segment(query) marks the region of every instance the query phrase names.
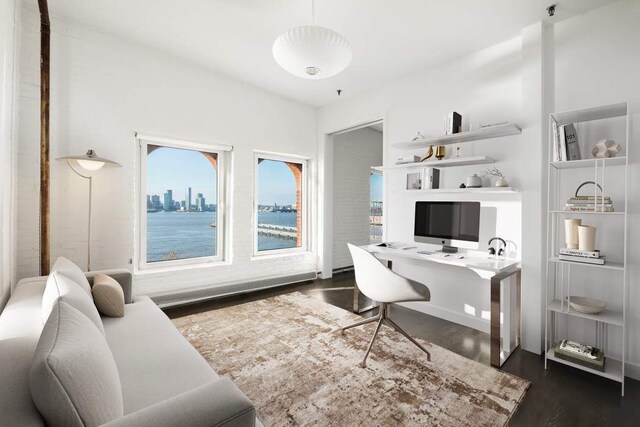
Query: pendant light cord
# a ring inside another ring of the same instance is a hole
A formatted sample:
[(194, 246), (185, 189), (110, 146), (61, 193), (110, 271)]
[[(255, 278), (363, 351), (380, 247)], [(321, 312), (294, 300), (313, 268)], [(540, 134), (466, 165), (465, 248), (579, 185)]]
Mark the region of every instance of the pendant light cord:
[(312, 25), (316, 26), (315, 25), (315, 0), (312, 0)]

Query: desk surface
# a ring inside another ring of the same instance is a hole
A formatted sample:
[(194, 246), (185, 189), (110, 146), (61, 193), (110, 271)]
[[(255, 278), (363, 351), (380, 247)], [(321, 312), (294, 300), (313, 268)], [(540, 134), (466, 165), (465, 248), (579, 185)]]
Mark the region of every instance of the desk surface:
[(484, 254), (480, 252), (468, 252), (456, 254), (451, 254), (437, 253), (433, 255), (419, 254), (417, 248), (405, 249), (395, 249), (373, 245), (366, 245), (361, 247), (381, 259), (391, 260), (404, 258), (443, 264), (490, 272), (497, 274), (517, 268), (519, 261), (512, 259), (499, 259), (491, 258), (488, 254)]

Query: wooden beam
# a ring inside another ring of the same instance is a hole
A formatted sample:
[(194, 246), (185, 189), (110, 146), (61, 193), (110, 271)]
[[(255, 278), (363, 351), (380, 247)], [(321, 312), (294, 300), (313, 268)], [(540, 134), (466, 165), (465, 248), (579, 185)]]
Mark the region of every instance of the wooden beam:
[(49, 118), (50, 106), (50, 23), (47, 0), (38, 0), (41, 21), (40, 28), (41, 32), (40, 43), (40, 59), (41, 83), (40, 92), (41, 96), (40, 109), (40, 275), (48, 275), (50, 267), (50, 147), (50, 122)]

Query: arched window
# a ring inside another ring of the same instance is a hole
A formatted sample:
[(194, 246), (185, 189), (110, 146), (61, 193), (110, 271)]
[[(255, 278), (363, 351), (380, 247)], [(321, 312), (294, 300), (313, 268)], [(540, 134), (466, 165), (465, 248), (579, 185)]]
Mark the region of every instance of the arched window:
[(147, 199), (142, 201), (140, 221), (140, 264), (142, 268), (169, 263), (175, 264), (216, 260), (221, 260), (224, 228), (224, 214), (220, 208), (221, 182), (223, 178), (220, 172), (223, 152), (206, 149), (200, 145), (180, 143), (163, 144), (141, 141), (141, 195)]
[(306, 245), (305, 232), (306, 221), (305, 192), (306, 160), (261, 154), (256, 156), (256, 172), (255, 253), (261, 253), (278, 251), (299, 250), (304, 249)]

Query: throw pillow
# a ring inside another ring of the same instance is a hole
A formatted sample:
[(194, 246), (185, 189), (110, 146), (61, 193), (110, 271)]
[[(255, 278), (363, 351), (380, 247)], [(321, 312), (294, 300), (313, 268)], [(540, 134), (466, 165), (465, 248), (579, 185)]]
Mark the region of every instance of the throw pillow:
[(45, 325), (37, 345), (30, 373), (30, 390), (34, 402), (47, 425), (58, 426), (98, 426), (123, 416), (123, 399), (119, 375), (115, 361), (105, 339), (85, 316), (66, 301), (66, 297), (62, 296), (57, 300)]
[(92, 291), (94, 302), (99, 312), (103, 315), (111, 317), (123, 317), (125, 308), (124, 297), (124, 293), (122, 288), (118, 282), (110, 276), (103, 274), (96, 274), (94, 277)]
[(100, 316), (92, 298), (91, 294), (87, 294), (81, 286), (71, 279), (57, 272), (53, 272), (48, 276), (42, 302), (42, 313), (43, 321), (46, 322), (57, 300), (61, 297), (65, 297), (67, 302), (82, 313), (93, 323), (104, 337), (104, 328)]
[(50, 272), (57, 272), (69, 278), (80, 285), (85, 291), (89, 295), (91, 295), (91, 287), (87, 278), (83, 271), (76, 264), (69, 260), (63, 257), (59, 257), (54, 264)]

